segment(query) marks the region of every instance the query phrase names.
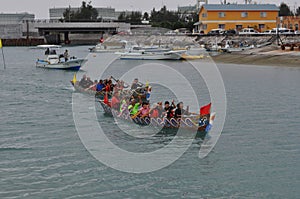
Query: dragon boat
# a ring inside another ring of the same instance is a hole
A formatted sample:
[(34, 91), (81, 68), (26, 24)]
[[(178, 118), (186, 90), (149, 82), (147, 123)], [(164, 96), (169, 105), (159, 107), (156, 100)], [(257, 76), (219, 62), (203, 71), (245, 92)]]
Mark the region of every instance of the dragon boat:
[(109, 104), (105, 103), (106, 102), (102, 100), (98, 100), (104, 110), (104, 114), (107, 116), (113, 117), (130, 122), (143, 126), (148, 125), (165, 130), (168, 129), (177, 129), (181, 128), (187, 130), (196, 131), (198, 135), (200, 134), (205, 135), (211, 130), (216, 113), (210, 113), (210, 108), (211, 104), (206, 105), (201, 108), (201, 110), (202, 110), (206, 109), (205, 113), (198, 115), (185, 116), (178, 120), (174, 118), (168, 119), (164, 117), (162, 118), (156, 117), (158, 118), (153, 118), (149, 117), (143, 118), (137, 117), (133, 118), (130, 114), (122, 114), (117, 110), (112, 109)]

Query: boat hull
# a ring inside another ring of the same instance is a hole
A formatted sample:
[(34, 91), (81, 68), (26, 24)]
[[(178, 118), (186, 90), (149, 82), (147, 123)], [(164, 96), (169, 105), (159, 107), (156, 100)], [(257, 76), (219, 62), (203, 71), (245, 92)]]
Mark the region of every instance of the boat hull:
[(137, 117), (138, 118), (132, 119), (129, 115), (125, 115), (119, 116), (119, 112), (115, 110), (111, 109), (111, 107), (106, 104), (102, 101), (99, 101), (103, 109), (106, 116), (109, 116), (124, 120), (130, 122), (143, 126), (151, 126), (163, 129), (182, 129), (199, 132), (206, 134), (206, 129), (207, 125), (201, 126), (198, 125), (198, 122), (193, 121), (191, 118), (185, 118), (183, 119), (179, 122), (174, 119), (158, 118), (151, 118), (141, 119)]
[(126, 53), (117, 53), (121, 56), (120, 59), (127, 60), (178, 60), (182, 59), (182, 53), (183, 55), (186, 51), (171, 51), (167, 52), (152, 52), (154, 53), (149, 52), (141, 53), (142, 52), (134, 53), (136, 52), (130, 53), (132, 52)]
[(43, 68), (51, 69), (62, 70), (71, 70), (76, 71), (80, 70), (80, 69), (83, 65), (83, 64), (87, 62), (87, 60), (85, 59), (73, 59), (66, 62), (59, 63), (55, 64), (48, 64), (50, 63), (44, 60), (38, 60), (36, 63), (36, 67)]

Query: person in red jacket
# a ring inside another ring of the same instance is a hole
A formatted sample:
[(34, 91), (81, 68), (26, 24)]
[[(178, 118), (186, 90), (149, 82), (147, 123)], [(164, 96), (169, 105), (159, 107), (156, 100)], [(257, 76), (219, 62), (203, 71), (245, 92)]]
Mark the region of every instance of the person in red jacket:
[(111, 100), (111, 107), (116, 110), (119, 110), (120, 106), (120, 101), (119, 97), (120, 97), (118, 92), (115, 92)]

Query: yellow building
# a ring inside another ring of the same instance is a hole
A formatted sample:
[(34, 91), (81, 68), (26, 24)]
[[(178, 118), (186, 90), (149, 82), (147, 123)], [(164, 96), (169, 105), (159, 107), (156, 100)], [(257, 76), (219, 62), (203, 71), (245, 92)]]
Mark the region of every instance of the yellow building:
[(244, 28), (252, 27), (259, 31), (262, 31), (274, 28), (276, 28), (276, 19), (278, 15), (279, 9), (275, 4), (205, 4), (200, 8), (199, 15), (199, 22), (195, 24), (196, 28), (196, 31), (201, 32), (208, 33), (212, 29), (217, 29), (217, 28), (226, 30), (231, 29), (240, 30)]

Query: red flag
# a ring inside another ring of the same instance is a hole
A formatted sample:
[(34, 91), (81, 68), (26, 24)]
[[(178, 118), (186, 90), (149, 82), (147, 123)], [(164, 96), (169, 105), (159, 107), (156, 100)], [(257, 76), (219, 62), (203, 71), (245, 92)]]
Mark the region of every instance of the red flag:
[(210, 114), (211, 104), (211, 103), (208, 104), (200, 108), (200, 114), (201, 116)]

